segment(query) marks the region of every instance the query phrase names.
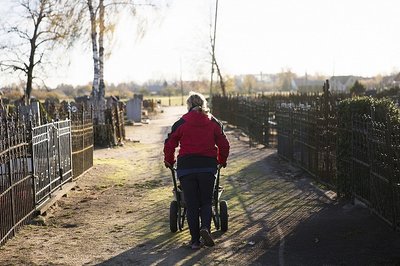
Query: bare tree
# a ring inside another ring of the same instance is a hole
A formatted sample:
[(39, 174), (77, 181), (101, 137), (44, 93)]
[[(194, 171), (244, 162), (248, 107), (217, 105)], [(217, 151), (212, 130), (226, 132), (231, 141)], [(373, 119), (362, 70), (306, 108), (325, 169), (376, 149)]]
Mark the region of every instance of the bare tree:
[(297, 77), (295, 73), (292, 72), (290, 68), (286, 69), (281, 69), (283, 70), (279, 73), (278, 74), (278, 85), (281, 91), (290, 91), (294, 90), (293, 83), (293, 79)]
[(255, 76), (250, 74), (246, 75), (245, 74), (244, 78), (242, 86), (243, 86), (243, 92), (248, 94), (251, 95), (254, 91), (256, 88), (257, 84), (257, 80)]
[(18, 72), (26, 77), (26, 87), (24, 93), (25, 103), (29, 105), (34, 80), (40, 78), (38, 67), (43, 71), (45, 63), (49, 61), (49, 57), (51, 52), (56, 46), (61, 44), (69, 47), (72, 43), (75, 29), (73, 25), (68, 25), (65, 18), (71, 15), (68, 0), (19, 0), (14, 2), (16, 5), (16, 12), (6, 20), (9, 22), (3, 24), (1, 39), (1, 48), (3, 52), (0, 61), (1, 70), (13, 73)]
[(217, 62), (215, 56), (215, 52), (214, 54), (214, 58), (213, 56), (214, 63), (216, 67), (217, 71), (217, 74), (219, 78), (219, 81), (223, 97), (224, 96), (226, 96), (226, 87), (224, 79), (221, 73), (220, 68)]
[[(152, 3), (157, 1), (155, 0), (143, 0), (139, 1), (129, 0), (75, 0), (75, 14), (83, 20), (87, 19), (86, 22), (81, 24), (80, 32), (81, 36), (90, 33), (90, 37), (92, 50), (94, 76), (93, 77), (93, 82), (92, 95), (98, 99), (104, 98), (105, 94), (104, 69), (104, 60), (106, 55), (111, 53), (110, 51), (106, 52), (105, 45), (105, 39), (112, 39), (114, 30), (118, 23), (121, 12), (130, 11), (132, 15), (136, 15), (137, 8), (141, 6), (154, 7), (160, 6)], [(144, 34), (142, 28), (140, 34)], [(90, 24), (90, 28), (86, 27)], [(164, 1), (167, 3), (170, 1)]]
[(210, 36), (211, 56), (212, 60), (211, 65), (212, 63), (211, 73), (210, 92), (211, 94), (211, 90), (213, 83), (214, 64), (216, 67), (220, 85), (222, 92), (223, 96), (226, 96), (226, 92), (225, 83), (219, 66), (216, 59), (215, 51), (216, 35), (217, 24), (218, 4), (218, 0), (216, 0), (215, 16), (214, 21), (214, 25), (213, 34), (211, 34), (212, 30), (212, 26), (210, 23)]

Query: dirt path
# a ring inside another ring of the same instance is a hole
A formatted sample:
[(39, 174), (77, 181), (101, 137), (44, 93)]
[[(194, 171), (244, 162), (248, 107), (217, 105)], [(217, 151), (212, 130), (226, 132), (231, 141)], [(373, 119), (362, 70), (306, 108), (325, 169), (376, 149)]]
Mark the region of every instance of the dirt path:
[(228, 201), (229, 219), (229, 230), (224, 234), (213, 232), (216, 242), (216, 247), (192, 251), (186, 247), (189, 237), (187, 226), (183, 232), (169, 233), (169, 204), (172, 199), (172, 184), (170, 173), (162, 165), (162, 143), (171, 125), (185, 110), (181, 107), (171, 107), (148, 125), (127, 127), (127, 141), (122, 148), (95, 150), (94, 167), (78, 180), (78, 186), (47, 213), (44, 225), (27, 225), (0, 249), (0, 265), (195, 265), (343, 265), (392, 263), (397, 261), (400, 248), (400, 237), (364, 209), (338, 203), (329, 199), (322, 190), (311, 184), (305, 173), (280, 160), (275, 150), (263, 148), (249, 148), (245, 138), (238, 130), (228, 127), (227, 132), (232, 148), (231, 156), (227, 168), (222, 170), (221, 182), (225, 189), (222, 198)]

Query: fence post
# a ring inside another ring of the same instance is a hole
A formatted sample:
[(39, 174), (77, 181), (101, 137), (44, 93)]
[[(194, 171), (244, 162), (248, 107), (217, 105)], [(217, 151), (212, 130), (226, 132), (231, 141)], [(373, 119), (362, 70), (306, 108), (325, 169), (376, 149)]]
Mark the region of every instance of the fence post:
[(37, 191), (36, 186), (36, 182), (35, 167), (34, 162), (35, 154), (33, 142), (33, 125), (31, 117), (29, 115), (28, 131), (27, 136), (29, 136), (29, 140), (27, 140), (29, 144), (29, 147), (31, 151), (31, 167), (32, 177), (33, 195), (33, 206), (37, 207), (36, 206), (36, 193)]
[(320, 138), (318, 128), (318, 112), (315, 111), (315, 108), (314, 110), (310, 110), (309, 113), (313, 112), (312, 114), (312, 118), (315, 124), (313, 134), (313, 138), (315, 141), (315, 143), (314, 148), (315, 146), (314, 155), (314, 159), (315, 175), (317, 180), (319, 180), (321, 175), (320, 169), (319, 166), (319, 156), (320, 148), (319, 150), (320, 142)]
[(50, 133), (51, 127), (50, 129), (49, 124), (46, 124), (47, 138), (47, 168), (48, 173), (47, 173), (49, 184), (49, 196), (51, 196), (52, 190), (52, 177), (51, 173), (50, 158), (51, 154), (50, 153), (50, 144), (51, 146), (50, 139), (51, 135)]
[[(81, 119), (82, 137), (82, 146), (81, 150), (84, 150), (85, 148), (85, 136), (86, 132), (85, 123), (85, 109), (83, 104), (82, 107), (82, 114)], [(82, 162), (81, 169), (82, 169), (80, 174), (82, 174), (84, 172), (85, 166), (85, 152), (80, 152), (82, 153), (82, 157), (81, 164)]]
[[(63, 180), (63, 170), (61, 160), (61, 156), (60, 141), (60, 131), (58, 118), (56, 122), (57, 127), (53, 127), (53, 129), (56, 128), (57, 132), (56, 131), (57, 143), (57, 148), (58, 162), (58, 166), (60, 181), (60, 187), (62, 190)], [(54, 125), (54, 122), (53, 123)], [(54, 134), (53, 135), (54, 137)]]
[(16, 218), (15, 189), (13, 182), (12, 174), (12, 170), (11, 159), (12, 157), (10, 149), (11, 145), (10, 134), (10, 126), (9, 122), (7, 118), (5, 118), (6, 129), (7, 149), (8, 159), (7, 163), (8, 171), (8, 176), (10, 184), (11, 190), (10, 189), (11, 197), (11, 207), (12, 221), (13, 227), (12, 232), (12, 236), (15, 236), (15, 230)]
[(294, 139), (294, 135), (293, 131), (294, 129), (293, 120), (294, 122), (293, 115), (293, 109), (291, 106), (288, 108), (289, 114), (289, 149), (290, 155), (289, 153), (289, 158), (292, 163), (293, 163), (294, 159)]
[(375, 119), (374, 114), (374, 107), (370, 106), (370, 116), (365, 116), (365, 121), (362, 122), (366, 123), (366, 129), (367, 151), (368, 157), (367, 155), (369, 168), (368, 170), (369, 186), (368, 190), (369, 200), (370, 204), (374, 207), (376, 203), (372, 202), (373, 184), (373, 164), (374, 158), (372, 146), (373, 145), (372, 140), (372, 135), (371, 133), (373, 125), (372, 124)]
[(323, 87), (323, 122), (322, 126), (325, 133), (323, 136), (323, 149), (324, 171), (324, 175), (327, 175), (329, 172), (329, 152), (330, 152), (327, 146), (327, 139), (329, 112), (329, 105), (330, 101), (329, 98), (330, 94), (329, 90), (330, 88), (329, 84), (329, 80), (326, 80)]
[(353, 177), (355, 173), (354, 168), (354, 153), (355, 155), (354, 146), (354, 134), (355, 136), (354, 129), (354, 122), (355, 116), (354, 112), (351, 112), (351, 132), (350, 151), (350, 159), (349, 157), (350, 163), (350, 172), (347, 177), (350, 179), (349, 186), (350, 186), (349, 190), (351, 202), (352, 201), (354, 205), (355, 203), (355, 192), (354, 194), (355, 186), (355, 182)]
[(389, 170), (388, 178), (391, 194), (392, 216), (393, 222), (392, 226), (395, 231), (397, 227), (396, 201), (395, 192), (394, 174), (395, 158), (395, 154), (392, 147), (392, 141), (391, 139), (393, 130), (393, 126), (391, 123), (389, 114), (387, 114), (386, 117), (386, 146), (388, 154), (390, 164), (388, 168)]

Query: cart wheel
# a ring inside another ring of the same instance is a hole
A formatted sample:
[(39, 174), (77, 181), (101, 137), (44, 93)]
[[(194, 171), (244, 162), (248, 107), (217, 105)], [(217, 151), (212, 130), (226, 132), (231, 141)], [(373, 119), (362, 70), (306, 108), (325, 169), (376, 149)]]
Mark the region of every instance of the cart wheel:
[(217, 230), (221, 229), (220, 228), (220, 214), (218, 208), (218, 203), (217, 201), (214, 205), (214, 210), (212, 212), (212, 218), (214, 222), (215, 228)]
[(221, 231), (226, 232), (228, 229), (228, 209), (227, 202), (225, 201), (220, 201), (219, 206), (220, 204), (220, 211)]
[(176, 232), (178, 229), (178, 202), (176, 201), (172, 201), (170, 205), (170, 228), (171, 232)]

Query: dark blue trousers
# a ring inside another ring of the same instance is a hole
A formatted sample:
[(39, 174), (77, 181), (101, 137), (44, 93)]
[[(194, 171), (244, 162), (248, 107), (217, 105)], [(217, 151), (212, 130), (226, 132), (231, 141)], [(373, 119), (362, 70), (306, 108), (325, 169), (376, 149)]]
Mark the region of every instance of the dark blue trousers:
[[(200, 236), (199, 232), (201, 228), (205, 228), (209, 230), (211, 226), (212, 210), (212, 201), (215, 178), (215, 175), (211, 173), (195, 173), (180, 177), (180, 182), (183, 190), (184, 198), (186, 203), (187, 209), (187, 220), (189, 227), (192, 242), (200, 240)], [(201, 227), (199, 220), (199, 215), (201, 220)]]

